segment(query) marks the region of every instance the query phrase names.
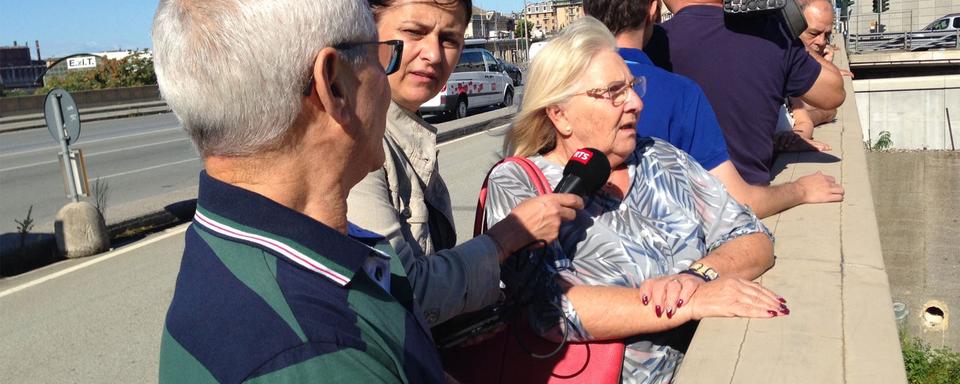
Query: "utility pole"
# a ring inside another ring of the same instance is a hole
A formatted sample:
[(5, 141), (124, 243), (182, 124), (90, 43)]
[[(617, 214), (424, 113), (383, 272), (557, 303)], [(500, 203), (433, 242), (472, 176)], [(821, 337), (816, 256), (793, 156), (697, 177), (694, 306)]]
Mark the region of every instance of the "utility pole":
[(529, 65), (529, 45), (530, 47), (529, 38), (529, 29), (527, 11), (527, 2), (528, 1), (524, 0), (523, 18), (524, 26), (523, 24), (524, 34), (524, 40), (525, 46), (524, 61)]

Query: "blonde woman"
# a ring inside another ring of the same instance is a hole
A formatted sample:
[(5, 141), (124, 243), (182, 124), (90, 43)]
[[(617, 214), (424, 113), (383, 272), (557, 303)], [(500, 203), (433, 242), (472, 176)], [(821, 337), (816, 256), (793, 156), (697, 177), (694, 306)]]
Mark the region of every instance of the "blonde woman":
[[(571, 25), (540, 52), (531, 65), (522, 108), (505, 142), (506, 154), (529, 157), (542, 171), (553, 187), (560, 181), (565, 163), (578, 148), (593, 147), (605, 153), (614, 169), (604, 189), (586, 199), (574, 220), (562, 225), (558, 239), (547, 248), (541, 297), (529, 310), (530, 319), (537, 331), (548, 338), (575, 341), (626, 339), (628, 344), (622, 372), (623, 383), (668, 383), (684, 354), (670, 346), (677, 334), (669, 332), (689, 321), (709, 317), (776, 317), (790, 314), (781, 297), (751, 281), (773, 265), (771, 234), (751, 212), (728, 195), (720, 183), (683, 152), (659, 139), (637, 138), (635, 125), (643, 106), (644, 78), (634, 78), (617, 52), (614, 38), (601, 22), (587, 16)], [(490, 176), (487, 215), (494, 221), (507, 216), (510, 209), (535, 195), (532, 183), (519, 166), (509, 163), (496, 167)]]

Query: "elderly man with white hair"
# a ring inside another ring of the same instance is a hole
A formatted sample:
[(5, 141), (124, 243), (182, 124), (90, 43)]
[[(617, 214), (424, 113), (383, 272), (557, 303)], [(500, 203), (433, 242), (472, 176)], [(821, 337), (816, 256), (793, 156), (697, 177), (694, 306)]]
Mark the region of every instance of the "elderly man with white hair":
[(399, 41), (378, 42), (373, 18), (365, 1), (345, 0), (161, 0), (152, 29), (159, 88), (200, 152), (204, 162), (195, 219), (186, 235), (182, 263), (162, 334), (159, 380), (166, 383), (233, 382), (442, 382), (441, 363), (399, 261), (383, 238), (351, 225), (346, 219), (346, 196), (353, 185), (385, 162), (381, 145), (390, 93), (386, 74), (396, 69), (403, 46)]

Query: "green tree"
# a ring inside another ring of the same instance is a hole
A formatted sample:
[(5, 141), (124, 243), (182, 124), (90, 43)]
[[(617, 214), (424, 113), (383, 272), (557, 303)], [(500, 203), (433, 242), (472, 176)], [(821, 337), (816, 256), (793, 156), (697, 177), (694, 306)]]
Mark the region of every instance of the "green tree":
[(524, 38), (528, 36), (531, 31), (532, 26), (524, 19), (520, 19), (522, 20), (517, 20), (515, 28), (515, 38)]
[(96, 68), (84, 71), (68, 71), (64, 76), (54, 76), (46, 78), (44, 87), (37, 90), (36, 94), (45, 94), (55, 88), (61, 88), (71, 92), (78, 91), (151, 85), (156, 84), (156, 76), (152, 58), (147, 55), (145, 50), (130, 55), (120, 60), (102, 59)]

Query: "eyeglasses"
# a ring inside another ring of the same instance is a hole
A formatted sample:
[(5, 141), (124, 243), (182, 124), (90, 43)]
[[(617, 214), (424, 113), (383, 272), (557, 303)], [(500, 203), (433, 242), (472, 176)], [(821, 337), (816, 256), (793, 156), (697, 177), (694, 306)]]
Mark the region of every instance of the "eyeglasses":
[[(386, 75), (390, 75), (398, 70), (403, 50), (404, 45), (402, 40), (390, 40), (386, 41), (382, 41), (346, 43), (337, 44), (333, 48), (342, 51), (352, 50), (361, 47), (373, 45), (377, 45), (378, 51), (378, 60)], [(312, 74), (303, 92), (304, 96), (309, 96), (314, 84), (314, 79)]]
[(365, 46), (378, 45), (378, 59), (386, 74), (389, 75), (397, 71), (399, 67), (404, 45), (402, 40), (387, 40), (389, 41), (372, 42), (340, 43), (333, 47), (338, 50), (349, 50)]
[(595, 98), (600, 98), (609, 100), (614, 107), (619, 107), (629, 101), (631, 92), (628, 91), (632, 88), (636, 95), (641, 98), (645, 95), (646, 89), (646, 81), (645, 77), (641, 76), (626, 82), (617, 82), (607, 87), (590, 89), (583, 92), (573, 94), (572, 96), (585, 95)]

